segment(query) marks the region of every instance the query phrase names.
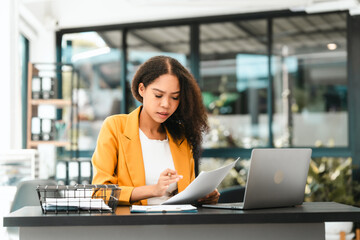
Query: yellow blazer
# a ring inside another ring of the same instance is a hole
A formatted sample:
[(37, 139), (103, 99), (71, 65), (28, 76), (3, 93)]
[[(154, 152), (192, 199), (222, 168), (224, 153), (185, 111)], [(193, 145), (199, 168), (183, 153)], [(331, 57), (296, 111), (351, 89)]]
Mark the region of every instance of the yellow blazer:
[[(94, 184), (117, 184), (122, 188), (119, 200), (119, 204), (126, 205), (130, 204), (130, 197), (134, 187), (145, 186), (145, 173), (140, 139), (139, 136), (139, 115), (142, 107), (139, 107), (129, 114), (124, 114), (114, 115), (107, 118), (105, 120), (99, 134), (96, 148), (92, 157), (92, 162), (94, 169), (94, 176), (92, 182)], [(181, 192), (192, 182), (195, 177), (194, 168), (194, 161), (190, 147), (186, 139), (176, 143), (168, 132), (167, 134), (171, 152), (173, 159), (175, 168), (179, 174), (184, 177), (178, 181), (178, 191)], [(147, 205), (147, 200), (142, 200), (134, 204), (138, 204)]]

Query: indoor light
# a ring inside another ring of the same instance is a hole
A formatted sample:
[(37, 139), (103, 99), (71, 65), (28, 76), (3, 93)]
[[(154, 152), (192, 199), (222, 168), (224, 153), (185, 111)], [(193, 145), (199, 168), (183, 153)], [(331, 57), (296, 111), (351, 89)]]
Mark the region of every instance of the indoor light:
[(335, 50), (337, 48), (337, 44), (333, 43), (328, 43), (327, 46), (328, 49), (331, 50)]
[(82, 59), (85, 59), (101, 55), (105, 54), (110, 53), (111, 49), (108, 47), (102, 47), (104, 48), (99, 48), (94, 50), (90, 50), (85, 52), (79, 53), (73, 56), (72, 58), (72, 62), (75, 62)]

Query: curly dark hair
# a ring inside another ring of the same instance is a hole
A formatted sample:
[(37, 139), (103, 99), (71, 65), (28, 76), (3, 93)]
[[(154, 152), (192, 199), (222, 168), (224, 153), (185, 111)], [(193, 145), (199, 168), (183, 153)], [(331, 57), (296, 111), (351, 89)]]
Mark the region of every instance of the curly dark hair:
[(131, 88), (133, 96), (142, 104), (143, 100), (138, 91), (138, 87), (141, 82), (146, 87), (163, 74), (170, 74), (175, 76), (178, 78), (180, 86), (180, 100), (179, 105), (175, 112), (163, 124), (171, 135), (173, 139), (179, 143), (185, 136), (191, 147), (195, 161), (198, 161), (201, 153), (201, 145), (203, 133), (207, 132), (209, 128), (207, 120), (207, 116), (205, 107), (203, 104), (201, 91), (195, 79), (190, 72), (177, 61), (177, 60), (167, 56), (155, 56), (143, 63), (137, 71), (133, 79)]

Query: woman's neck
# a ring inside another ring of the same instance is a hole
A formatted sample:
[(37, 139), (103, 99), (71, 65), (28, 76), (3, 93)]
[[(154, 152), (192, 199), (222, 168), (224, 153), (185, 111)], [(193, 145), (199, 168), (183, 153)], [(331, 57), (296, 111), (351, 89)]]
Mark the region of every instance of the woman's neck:
[(139, 118), (139, 127), (142, 131), (149, 139), (162, 140), (166, 139), (166, 132), (162, 124), (158, 123), (154, 121), (141, 111)]

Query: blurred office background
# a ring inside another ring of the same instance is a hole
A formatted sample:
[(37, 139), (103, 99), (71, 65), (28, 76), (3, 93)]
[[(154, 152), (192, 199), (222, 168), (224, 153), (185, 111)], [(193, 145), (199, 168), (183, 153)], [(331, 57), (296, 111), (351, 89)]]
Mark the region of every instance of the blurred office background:
[[(261, 147), (309, 147), (313, 149), (305, 201), (336, 201), (356, 205), (360, 205), (360, 168), (360, 147), (356, 140), (360, 133), (360, 98), (357, 94), (360, 90), (360, 7), (357, 0), (236, 1), (190, 0), (167, 1), (163, 0), (105, 0), (101, 1), (89, 0), (5, 0), (0, 3), (0, 17), (3, 34), (0, 40), (0, 65), (2, 76), (0, 92), (2, 117), (0, 121), (1, 180), (0, 185), (13, 192), (16, 184), (23, 180), (35, 178), (53, 178), (60, 184), (90, 183), (92, 174), (90, 161), (102, 122), (109, 115), (130, 112), (139, 105), (132, 97), (129, 87), (133, 76), (139, 65), (153, 55), (168, 55), (177, 59), (193, 73), (202, 91), (204, 103), (208, 111), (210, 130), (204, 137), (202, 158), (196, 165), (197, 172), (216, 168), (238, 157), (242, 159), (221, 185), (220, 189), (245, 185), (251, 149)], [(43, 142), (28, 150), (28, 108), (28, 61), (35, 63), (59, 63), (72, 65), (76, 71), (76, 86), (70, 86), (68, 75), (61, 76), (61, 97), (70, 98), (76, 103), (75, 120), (69, 116), (70, 112), (46, 106), (38, 110), (64, 121), (69, 127), (64, 137), (70, 139), (72, 146), (60, 146)], [(10, 196), (3, 201), (12, 201)]]

